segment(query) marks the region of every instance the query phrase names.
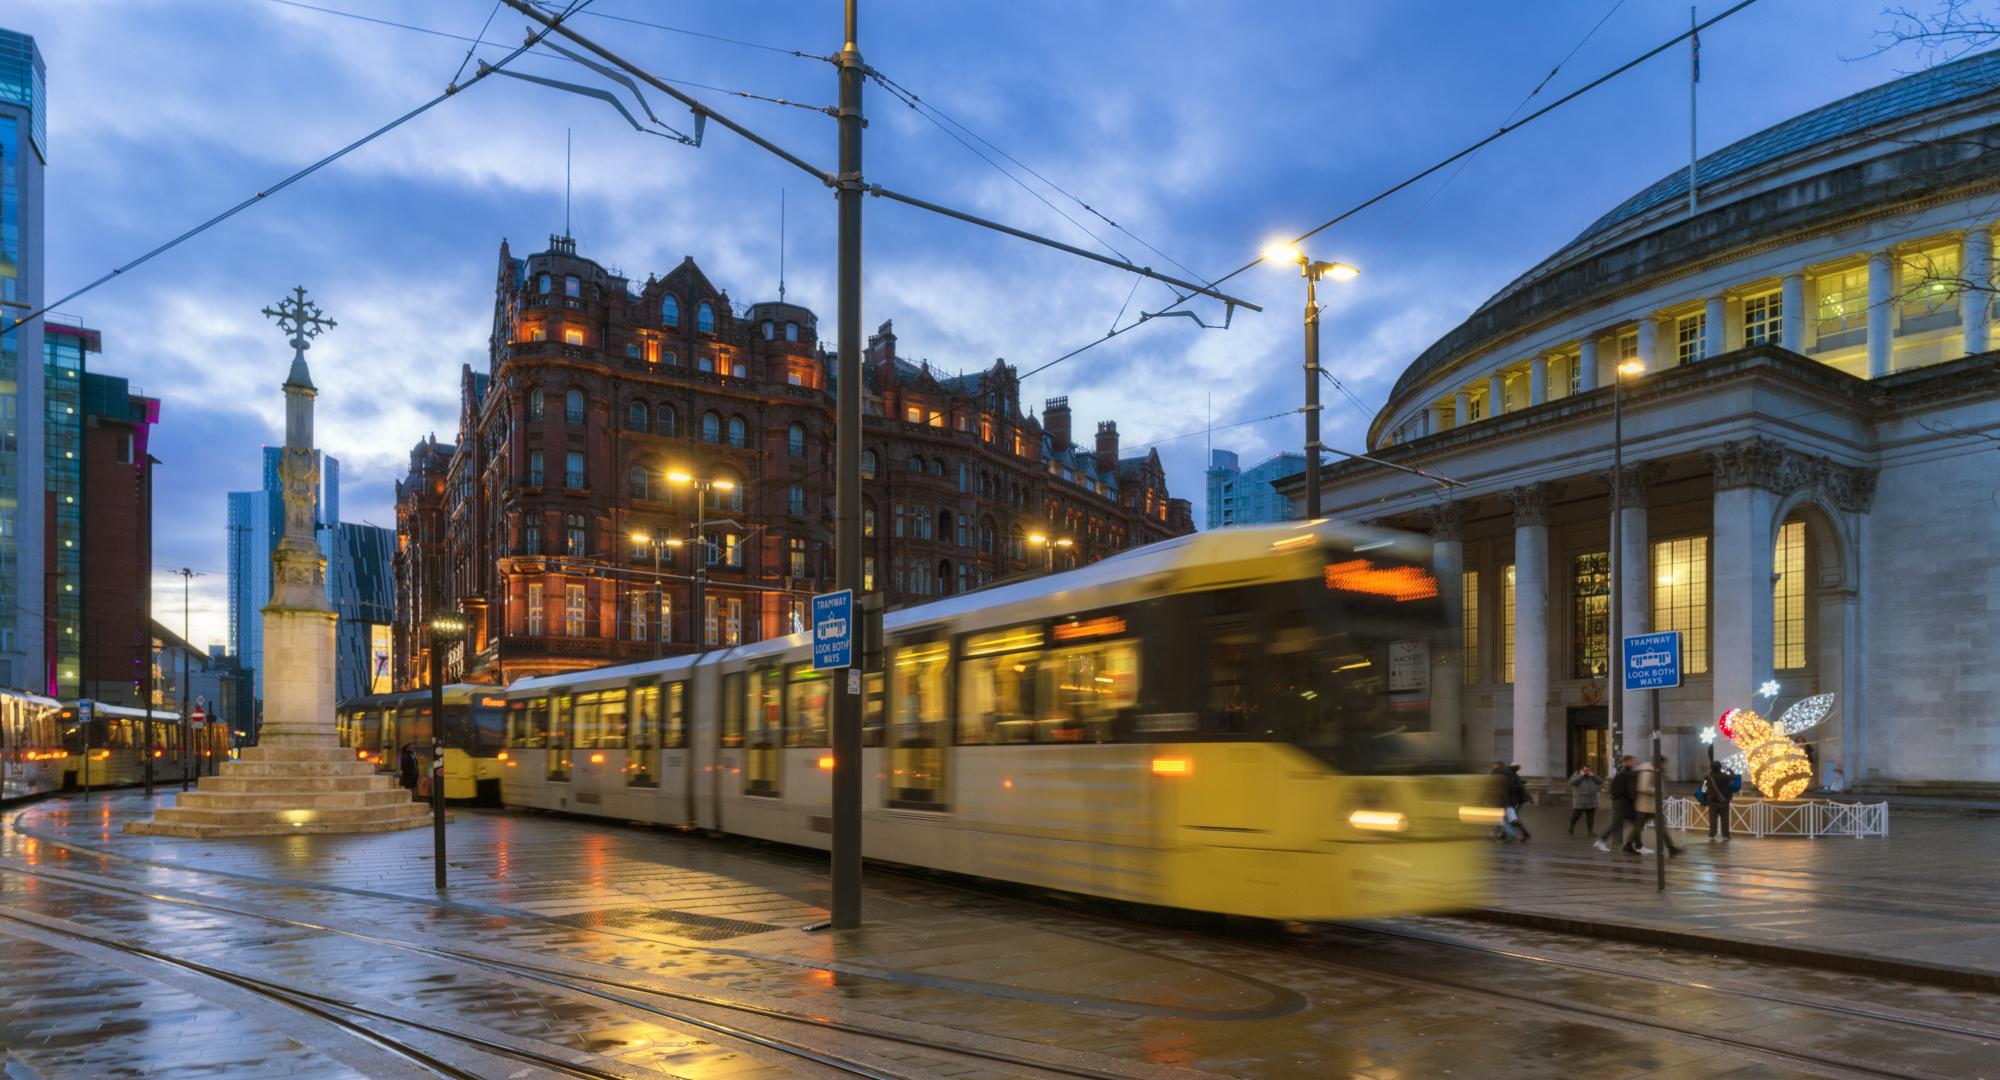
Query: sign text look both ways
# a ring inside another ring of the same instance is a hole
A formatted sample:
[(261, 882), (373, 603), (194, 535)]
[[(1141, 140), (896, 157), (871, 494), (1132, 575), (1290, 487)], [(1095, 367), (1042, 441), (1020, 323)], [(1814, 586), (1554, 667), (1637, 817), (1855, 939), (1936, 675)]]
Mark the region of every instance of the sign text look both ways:
[(1623, 637), (1624, 689), (1639, 690), (1677, 687), (1681, 685), (1681, 635), (1679, 630)]
[(815, 595), (812, 600), (812, 653), (814, 670), (821, 671), (853, 666), (854, 614), (854, 593), (849, 589), (832, 593)]

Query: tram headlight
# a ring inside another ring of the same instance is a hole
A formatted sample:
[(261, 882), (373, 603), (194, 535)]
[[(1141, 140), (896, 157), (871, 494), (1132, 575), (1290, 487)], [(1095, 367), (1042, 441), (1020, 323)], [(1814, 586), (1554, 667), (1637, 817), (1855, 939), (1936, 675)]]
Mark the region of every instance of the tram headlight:
[(1154, 775), (1165, 776), (1184, 776), (1189, 774), (1191, 770), (1190, 762), (1184, 758), (1156, 758), (1151, 761), (1151, 771)]
[(1496, 826), (1503, 822), (1505, 815), (1504, 809), (1498, 807), (1462, 806), (1458, 810), (1458, 818), (1462, 823), (1479, 826)]
[(1348, 822), (1354, 828), (1368, 831), (1401, 832), (1408, 828), (1408, 817), (1400, 812), (1359, 809), (1349, 813)]

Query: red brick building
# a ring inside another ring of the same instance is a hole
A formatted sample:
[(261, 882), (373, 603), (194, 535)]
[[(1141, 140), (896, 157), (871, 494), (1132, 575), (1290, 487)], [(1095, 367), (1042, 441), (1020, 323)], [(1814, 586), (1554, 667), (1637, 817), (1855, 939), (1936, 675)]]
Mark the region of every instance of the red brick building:
[[(472, 632), (447, 658), (448, 677), (497, 682), (694, 648), (749, 642), (804, 626), (809, 595), (830, 588), (833, 570), (833, 370), (810, 309), (767, 301), (739, 310), (691, 259), (640, 286), (575, 253), (573, 239), (552, 236), (549, 251), (517, 259), (501, 244), (488, 372), (464, 371), (457, 443), (419, 442), (397, 494), (397, 685), (420, 686), (428, 678), (423, 621), (438, 607), (466, 612)], [(966, 591), (1013, 575), (1092, 561), (1117, 550), (1193, 531), (1189, 503), (1169, 496), (1157, 453), (1120, 458), (1115, 423), (1100, 422), (1091, 448), (1073, 446), (1067, 399), (1048, 400), (1042, 421), (1021, 409), (1015, 370), (1002, 360), (973, 375), (950, 376), (898, 356), (890, 323), (868, 342), (864, 481), (865, 587), (882, 591), (890, 605)], [(663, 576), (653, 574), (654, 550), (632, 536), (690, 537), (696, 513), (692, 488), (668, 482), (670, 471), (733, 485), (706, 495), (710, 566), (704, 612), (690, 611), (693, 545), (664, 551)], [(1072, 541), (1067, 547), (1034, 546), (1028, 536)], [(665, 619), (655, 614), (654, 585), (660, 582)]]

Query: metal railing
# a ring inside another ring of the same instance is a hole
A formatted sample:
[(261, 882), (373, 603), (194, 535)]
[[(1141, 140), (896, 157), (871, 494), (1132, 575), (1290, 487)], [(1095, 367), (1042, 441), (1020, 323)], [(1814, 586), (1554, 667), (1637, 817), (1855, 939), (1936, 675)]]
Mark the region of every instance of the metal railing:
[[(1756, 837), (1777, 836), (1845, 836), (1888, 836), (1888, 803), (1837, 802), (1830, 800), (1770, 800), (1740, 797), (1730, 802), (1730, 831)], [(1666, 823), (1669, 828), (1685, 831), (1707, 831), (1711, 809), (1684, 795), (1666, 799)]]

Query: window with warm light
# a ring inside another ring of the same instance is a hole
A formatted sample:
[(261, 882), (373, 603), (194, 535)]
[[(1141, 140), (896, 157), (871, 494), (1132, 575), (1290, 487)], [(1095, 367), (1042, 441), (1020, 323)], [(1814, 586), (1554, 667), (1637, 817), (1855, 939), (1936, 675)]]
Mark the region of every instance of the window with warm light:
[(542, 636), (544, 632), (546, 612), (545, 603), (545, 586), (541, 583), (531, 583), (527, 586), (525, 603), (526, 609), (525, 617), (526, 635), (533, 637)]
[(1822, 340), (1866, 329), (1869, 317), (1867, 270), (1864, 265), (1819, 276), (1815, 281), (1817, 304), (1816, 333)]
[(1951, 321), (1947, 316), (1956, 314), (1963, 281), (1960, 269), (1960, 251), (1956, 242), (1927, 248), (1900, 256), (1899, 289), (1904, 323), (1924, 323), (1913, 329), (1929, 329), (1931, 323), (1945, 324)]
[(584, 345), (584, 333), (580, 328), (570, 327), (565, 327), (563, 333), (564, 344), (575, 345)]
[(1774, 669), (1779, 670), (1796, 670), (1807, 667), (1806, 558), (1805, 526), (1803, 521), (1791, 520), (1781, 526), (1774, 547)]
[(584, 636), (586, 632), (586, 609), (585, 586), (581, 584), (567, 584), (565, 590), (564, 631), (566, 636), (575, 638)]
[(728, 598), (725, 607), (724, 644), (731, 646), (743, 644), (743, 601), (739, 598)]
[(1462, 610), (1463, 682), (1467, 685), (1477, 685), (1479, 674), (1479, 572), (1475, 570), (1462, 572)]
[(1502, 683), (1512, 684), (1515, 680), (1516, 566), (1508, 563), (1502, 570), (1502, 628), (1503, 632), (1502, 665)]
[(1572, 676), (1576, 678), (1603, 678), (1609, 673), (1609, 612), (1610, 580), (1608, 552), (1591, 552), (1574, 555), (1572, 560), (1573, 650)]
[(1682, 634), (1682, 672), (1687, 675), (1707, 673), (1709, 648), (1708, 541), (1704, 535), (1653, 542), (1652, 546), (1653, 592), (1652, 630), (1659, 632), (1678, 631)]
[(652, 596), (650, 591), (645, 589), (630, 589), (627, 595), (630, 640), (641, 642), (648, 640), (649, 612), (652, 605)]

